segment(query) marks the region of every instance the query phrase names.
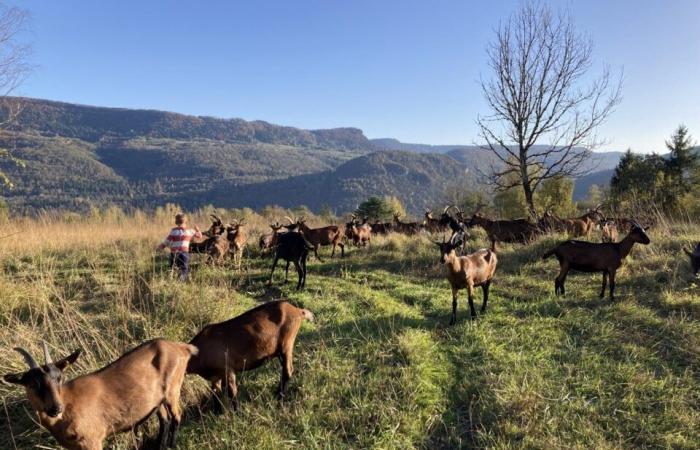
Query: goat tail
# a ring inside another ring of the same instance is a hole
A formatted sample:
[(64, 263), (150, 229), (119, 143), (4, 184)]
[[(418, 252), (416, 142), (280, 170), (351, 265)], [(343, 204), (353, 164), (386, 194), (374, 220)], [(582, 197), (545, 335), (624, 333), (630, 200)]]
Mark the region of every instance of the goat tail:
[(301, 317), (312, 322), (315, 320), (315, 316), (314, 315), (310, 310), (306, 309), (301, 309)]
[(688, 256), (692, 257), (694, 256), (693, 252), (689, 251), (688, 249), (684, 247), (683, 250)]
[(544, 253), (544, 254), (542, 257), (543, 260), (545, 260), (552, 256), (555, 253), (556, 249), (557, 248), (554, 248), (550, 250)]
[(191, 356), (193, 356), (198, 355), (199, 351), (198, 347), (194, 346), (196, 345), (188, 344), (184, 344), (184, 345)]

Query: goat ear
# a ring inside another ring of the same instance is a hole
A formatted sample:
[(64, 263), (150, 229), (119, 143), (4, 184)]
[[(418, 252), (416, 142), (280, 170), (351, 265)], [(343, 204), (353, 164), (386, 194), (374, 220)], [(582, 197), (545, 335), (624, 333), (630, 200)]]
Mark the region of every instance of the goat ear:
[(13, 373), (11, 374), (7, 374), (3, 376), (3, 379), (5, 383), (10, 384), (25, 385), (24, 377), (24, 373)]
[(67, 366), (71, 365), (76, 362), (81, 353), (82, 349), (77, 349), (76, 351), (64, 358), (54, 363), (54, 364), (60, 371), (64, 370)]

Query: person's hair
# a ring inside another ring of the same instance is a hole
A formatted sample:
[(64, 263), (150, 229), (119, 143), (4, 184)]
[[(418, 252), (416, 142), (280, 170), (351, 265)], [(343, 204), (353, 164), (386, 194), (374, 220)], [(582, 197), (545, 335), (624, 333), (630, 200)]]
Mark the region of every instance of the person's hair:
[(175, 224), (177, 225), (181, 225), (187, 222), (187, 217), (185, 213), (177, 213), (175, 217)]

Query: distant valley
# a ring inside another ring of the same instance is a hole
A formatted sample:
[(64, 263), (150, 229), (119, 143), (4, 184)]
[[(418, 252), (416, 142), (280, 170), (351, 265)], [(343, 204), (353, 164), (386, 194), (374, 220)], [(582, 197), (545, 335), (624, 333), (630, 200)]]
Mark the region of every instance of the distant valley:
[[(4, 131), (0, 144), (26, 163), (23, 168), (3, 160), (1, 167), (15, 183), (15, 189), (4, 191), (4, 199), (15, 212), (26, 212), (54, 208), (82, 211), (111, 204), (149, 208), (171, 202), (190, 208), (212, 203), (220, 207), (260, 207), (271, 204), (287, 207), (305, 205), (316, 210), (326, 205), (339, 213), (354, 209), (359, 202), (371, 195), (394, 195), (400, 198), (410, 212), (418, 214), (438, 201), (447, 187), (456, 183), (472, 189), (479, 188), (479, 173), (487, 171), (498, 160), (491, 153), (476, 146), (436, 146), (402, 143), (394, 139), (367, 139), (361, 130), (353, 128), (307, 130), (270, 124), (266, 122), (191, 116), (159, 111), (96, 107), (25, 98), (5, 98), (0, 105), (0, 116), (6, 117), (10, 107), (21, 106), (21, 112), (10, 130)], [(607, 184), (621, 152), (596, 153), (590, 175), (577, 181), (576, 196), (584, 198), (591, 183)]]

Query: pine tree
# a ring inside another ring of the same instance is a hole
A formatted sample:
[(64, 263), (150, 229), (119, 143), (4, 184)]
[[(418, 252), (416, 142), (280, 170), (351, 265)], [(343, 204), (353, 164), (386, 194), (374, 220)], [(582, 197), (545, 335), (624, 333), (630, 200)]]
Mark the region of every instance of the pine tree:
[(686, 126), (680, 125), (672, 135), (670, 140), (666, 141), (666, 146), (670, 151), (665, 170), (668, 187), (671, 191), (669, 197), (676, 198), (689, 192), (693, 188), (693, 184), (698, 182), (698, 170), (700, 167), (700, 156), (694, 149), (694, 144)]

